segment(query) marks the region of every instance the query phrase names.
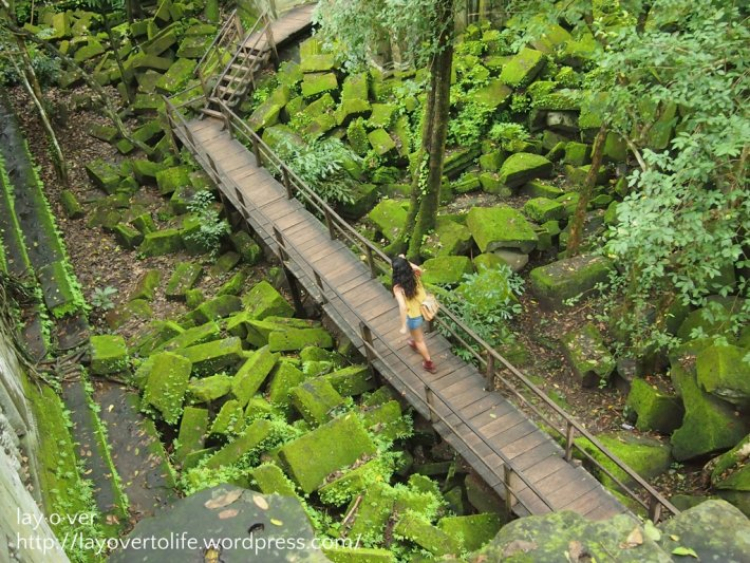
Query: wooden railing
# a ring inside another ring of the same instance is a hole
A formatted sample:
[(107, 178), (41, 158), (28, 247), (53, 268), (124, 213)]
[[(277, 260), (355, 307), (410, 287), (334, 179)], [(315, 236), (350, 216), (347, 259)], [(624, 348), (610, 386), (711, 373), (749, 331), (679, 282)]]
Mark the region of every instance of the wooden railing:
[[(624, 493), (647, 511), (654, 523), (662, 519), (664, 508), (672, 516), (680, 511), (639, 475), (608, 449), (577, 420), (562, 409), (522, 373), (475, 332), (447, 307), (442, 307), (436, 322), (459, 344), (471, 352), (486, 378), (485, 390), (495, 392), (495, 382), (499, 381), (525, 408), (561, 437), (566, 461), (570, 462), (575, 451), (612, 480)], [(364, 257), (373, 279), (380, 273), (388, 275), (391, 261), (389, 257), (360, 234), (295, 174), (245, 122), (220, 100), (216, 100), (227, 132), (253, 151), (258, 165), (268, 168), (279, 177), (289, 198), (297, 198), (324, 221), (332, 239), (341, 237)], [(203, 154), (207, 160), (209, 173), (219, 185), (226, 179), (220, 175), (213, 160), (193, 142), (186, 121), (177, 108), (167, 100), (167, 113), (170, 125), (181, 128), (194, 154)], [(574, 441), (577, 436), (585, 437), (592, 446), (627, 476), (633, 484), (626, 484)], [(240, 210), (247, 208), (239, 191), (230, 197)], [(368, 351), (375, 353), (373, 346), (365, 340)], [(432, 391), (439, 400), (444, 401), (436, 392)], [(492, 449), (505, 462), (504, 456)], [(512, 463), (506, 465), (512, 472)], [(329, 287), (327, 291), (336, 291)]]
[(230, 13), (222, 27), (197, 64), (194, 71), (194, 75), (198, 77), (203, 85), (204, 93), (208, 96), (207, 87), (207, 82), (210, 77), (214, 75), (217, 67), (223, 65), (223, 52), (236, 52), (236, 46), (240, 41), (244, 40), (245, 33), (236, 8)]

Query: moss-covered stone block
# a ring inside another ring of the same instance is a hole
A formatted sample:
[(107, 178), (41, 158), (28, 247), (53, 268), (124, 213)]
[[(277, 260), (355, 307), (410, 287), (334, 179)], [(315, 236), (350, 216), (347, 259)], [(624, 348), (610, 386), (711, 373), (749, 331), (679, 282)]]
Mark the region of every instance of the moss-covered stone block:
[(643, 379), (637, 378), (632, 381), (627, 400), (627, 406), (635, 412), (637, 416), (636, 427), (642, 431), (656, 431), (666, 434), (670, 434), (681, 425), (684, 412), (680, 399), (673, 395), (668, 395), (659, 391)]
[(129, 300), (138, 299), (144, 299), (148, 301), (153, 301), (155, 297), (155, 293), (161, 281), (161, 272), (156, 269), (150, 269), (143, 273), (136, 282), (135, 286), (129, 296)]
[(127, 369), (129, 364), (128, 349), (125, 341), (121, 336), (111, 335), (96, 335), (91, 337), (90, 341), (91, 347), (91, 372), (95, 375), (105, 375), (122, 372)]
[(337, 91), (339, 86), (335, 73), (310, 73), (304, 75), (301, 88), (302, 94), (305, 98), (314, 98), (328, 92)]
[(263, 257), (263, 253), (260, 247), (246, 231), (238, 231), (230, 235), (230, 240), (236, 251), (240, 255), (243, 262), (251, 266), (257, 264)]
[(235, 435), (243, 431), (245, 427), (244, 407), (238, 400), (228, 400), (223, 405), (211, 424), (210, 430), (210, 434), (224, 436)]
[(303, 73), (311, 73), (331, 71), (334, 67), (335, 63), (335, 58), (334, 54), (328, 53), (319, 53), (317, 54), (308, 54), (301, 58), (300, 63), (300, 68)]
[(504, 162), (500, 170), (500, 179), (508, 188), (514, 188), (522, 185), (534, 179), (541, 178), (548, 178), (552, 171), (552, 163), (544, 157), (531, 153), (520, 152), (509, 156)]
[(222, 340), (205, 342), (179, 350), (179, 354), (189, 359), (192, 363), (193, 373), (197, 375), (210, 375), (218, 372), (224, 369), (230, 369), (244, 359), (242, 346), (242, 342), (239, 338), (231, 337)]
[(696, 363), (697, 381), (702, 389), (732, 404), (742, 407), (750, 405), (750, 366), (744, 359), (749, 350), (732, 345), (713, 345), (702, 350), (697, 354)]
[(180, 58), (196, 59), (200, 59), (206, 52), (211, 43), (211, 37), (196, 35), (189, 36), (185, 36), (180, 42), (179, 47), (175, 55)]
[(202, 324), (219, 319), (228, 317), (243, 308), (242, 299), (233, 295), (221, 295), (201, 304), (198, 308), (194, 310), (191, 316), (198, 324)]
[(395, 466), (391, 459), (381, 457), (377, 457), (359, 466), (336, 475), (333, 479), (328, 479), (324, 485), (319, 488), (318, 493), (322, 503), (340, 506), (348, 502), (353, 498), (364, 491), (375, 482), (388, 482)]
[(185, 58), (178, 58), (170, 67), (168, 71), (157, 81), (155, 86), (157, 91), (164, 95), (174, 94), (182, 90), (190, 79), (197, 64), (196, 61)]
[(123, 223), (117, 223), (112, 230), (115, 239), (120, 246), (128, 250), (132, 250), (139, 246), (144, 241), (144, 234), (135, 228)]
[(220, 287), (217, 292), (217, 296), (231, 295), (234, 296), (239, 295), (242, 291), (249, 273), (244, 270), (240, 270), (234, 274), (231, 278)]
[(413, 542), (436, 556), (440, 556), (458, 552), (459, 544), (456, 540), (444, 531), (431, 524), (416, 512), (408, 511), (401, 516), (393, 530), (395, 536), (406, 539)]
[(504, 64), (500, 76), (500, 80), (507, 85), (516, 88), (527, 86), (541, 72), (545, 65), (547, 60), (545, 56), (542, 52), (524, 47), (520, 52)]
[(193, 407), (189, 406), (184, 409), (180, 425), (177, 441), (178, 446), (174, 449), (174, 459), (179, 463), (183, 462), (188, 454), (203, 449), (208, 427), (208, 410), (203, 408)]
[(252, 470), (251, 474), (260, 491), (264, 494), (278, 494), (288, 496), (297, 496), (294, 485), (284, 474), (281, 468), (272, 463), (264, 463)]
[(217, 339), (220, 333), (221, 328), (216, 322), (212, 322), (189, 328), (185, 330), (180, 334), (163, 343), (158, 350), (173, 351)]
[[(244, 321), (240, 321), (245, 332), (244, 336), (247, 342), (253, 346), (258, 348), (268, 345), (270, 333), (284, 331), (288, 329), (305, 329), (317, 326), (315, 322), (304, 319), (291, 318), (271, 316), (267, 317), (263, 320), (257, 320), (251, 319), (246, 316)], [(228, 324), (227, 330), (231, 330), (232, 326)]]
[(267, 378), (275, 366), (278, 359), (278, 355), (271, 352), (268, 347), (263, 347), (253, 353), (252, 356), (245, 361), (234, 377), (232, 387), (232, 393), (238, 400), (240, 404), (244, 407), (252, 396), (256, 394)]
[(70, 219), (77, 219), (83, 217), (85, 213), (80, 203), (73, 192), (69, 190), (62, 190), (60, 194), (60, 202), (66, 217)]
[(597, 284), (606, 282), (614, 265), (606, 258), (588, 255), (581, 255), (573, 258), (561, 260), (541, 267), (535, 268), (530, 272), (531, 288), (535, 296), (549, 306), (556, 307), (561, 307), (564, 301), (579, 295), (590, 295)]
[(454, 516), (442, 518), (438, 523), (438, 528), (442, 530), (456, 541), (460, 545), (461, 549), (468, 551), (475, 551), (491, 540), (496, 535), (503, 523), (498, 514), (487, 513), (464, 516)]
[[(647, 436), (640, 436), (629, 433), (619, 432), (619, 433), (598, 434), (597, 438), (605, 447), (648, 482), (653, 482), (654, 479), (668, 470), (672, 461), (669, 444)], [(635, 481), (584, 437), (575, 438), (575, 443), (588, 453), (621, 482), (627, 485), (632, 485)], [(605, 472), (600, 472), (599, 478), (605, 486), (615, 489), (619, 486)]]
[(499, 206), (490, 208), (473, 207), (467, 215), (467, 226), (477, 244), (482, 252), (487, 252), (502, 248), (518, 248), (521, 252), (528, 253), (535, 247), (538, 238), (532, 226), (520, 212), (507, 206)]
[(159, 191), (162, 195), (170, 195), (178, 188), (183, 186), (190, 185), (189, 170), (186, 166), (176, 166), (159, 171), (156, 174), (156, 180)]
[(391, 442), (399, 438), (409, 437), (412, 433), (412, 427), (410, 419), (403, 417), (401, 406), (399, 402), (395, 400), (389, 400), (380, 404), (376, 404), (362, 409), (362, 422), (364, 426), (385, 440)]
[(470, 259), (465, 256), (443, 256), (425, 261), (422, 267), (423, 271), (422, 279), (425, 283), (454, 285), (460, 283), (464, 275), (472, 273), (473, 269)]
[(358, 155), (362, 156), (366, 155), (371, 148), (367, 135), (367, 131), (363, 119), (359, 118), (352, 121), (347, 128), (347, 139), (351, 147)]
[(479, 158), (479, 162), (480, 168), (484, 171), (494, 172), (499, 171), (506, 157), (505, 153), (500, 149), (495, 149), (488, 153), (482, 154)]
[(351, 413), (337, 418), (298, 438), (284, 445), (279, 452), (279, 457), (288, 469), (290, 475), (305, 493), (310, 493), (318, 488), (331, 473), (351, 465), (363, 456), (375, 453), (376, 448), (356, 415)]
[(395, 556), (392, 552), (385, 549), (375, 548), (343, 547), (334, 546), (330, 547), (323, 547), (322, 550), (327, 558), (334, 563), (395, 563)]
[(225, 396), (230, 392), (232, 388), (233, 378), (226, 374), (217, 374), (212, 376), (199, 378), (191, 378), (188, 385), (188, 391), (198, 402), (209, 403)]
[(399, 201), (388, 199), (383, 199), (367, 216), (368, 221), (374, 225), (378, 230), (387, 240), (391, 241), (396, 239), (406, 223), (408, 212), (404, 205)]
[(274, 405), (285, 407), (291, 404), (290, 391), (304, 381), (306, 375), (289, 362), (280, 362), (278, 367), (272, 376), (267, 388), (267, 392), (268, 400)]
[(378, 187), (374, 184), (356, 184), (351, 194), (353, 200), (338, 204), (338, 209), (341, 215), (347, 219), (356, 220), (360, 218), (373, 208), (377, 201), (380, 194)]
[(290, 391), (291, 403), (310, 425), (317, 426), (329, 421), (333, 416), (333, 411), (344, 404), (344, 398), (336, 391), (328, 380), (323, 378), (314, 378), (303, 382)]
[(324, 348), (333, 348), (335, 343), (331, 335), (324, 328), (307, 328), (303, 329), (291, 328), (278, 331), (274, 331), (269, 334), (268, 341), (269, 349), (274, 352), (281, 352), (298, 351), (308, 346), (318, 346)]
[(671, 363), (671, 373), (672, 381), (686, 408), (682, 426), (672, 434), (671, 441), (673, 448), (673, 456), (679, 461), (690, 459), (733, 447), (750, 432), (750, 425), (745, 418), (737, 416), (733, 407), (727, 403), (703, 391), (697, 382), (695, 364), (688, 355), (686, 358), (676, 358)]
[(368, 140), (374, 151), (381, 157), (388, 154), (396, 149), (396, 145), (394, 141), (386, 130), (381, 128), (382, 129), (377, 129), (367, 134)]
[(249, 317), (255, 319), (262, 319), (268, 316), (290, 317), (294, 314), (294, 309), (274, 287), (269, 283), (264, 280), (252, 287), (249, 292), (242, 296), (242, 302)]
[(748, 450), (750, 452), (750, 435), (748, 435), (733, 448), (729, 451), (719, 456), (713, 463), (713, 469), (711, 473), (711, 481), (714, 487), (718, 489), (750, 492), (750, 465), (747, 465)]
[(463, 254), (467, 252), (471, 245), (472, 237), (471, 233), (467, 227), (448, 216), (438, 216), (435, 231), (422, 246), (422, 256), (429, 258), (437, 258)]
[(564, 206), (559, 202), (542, 197), (528, 200), (524, 205), (523, 210), (527, 217), (536, 222), (541, 224), (549, 221), (562, 219), (565, 214)]
[(121, 180), (121, 176), (119, 168), (101, 159), (97, 159), (85, 166), (86, 173), (93, 184), (107, 193), (110, 194), (114, 193), (120, 185)]
[(169, 228), (147, 233), (143, 237), (143, 241), (139, 247), (139, 252), (145, 256), (160, 256), (177, 252), (184, 248), (180, 229)]
[(338, 393), (344, 396), (356, 396), (375, 389), (376, 383), (368, 367), (363, 365), (354, 365), (331, 372), (324, 377)]
[(131, 222), (134, 227), (140, 232), (145, 235), (146, 233), (153, 232), (157, 230), (154, 222), (149, 212), (138, 215), (133, 218)]
[(131, 167), (135, 178), (138, 183), (142, 185), (156, 185), (156, 175), (165, 169), (163, 164), (144, 159), (133, 159), (131, 162)]
[(73, 57), (76, 62), (81, 63), (103, 54), (105, 51), (103, 45), (98, 41), (92, 38), (90, 38), (89, 42), (85, 45), (77, 49)]
[(614, 358), (605, 345), (601, 334), (595, 325), (589, 322), (579, 329), (575, 329), (564, 336), (562, 340), (564, 351), (570, 365), (583, 387), (591, 387), (607, 383), (616, 366)]
[(241, 435), (214, 454), (205, 462), (205, 467), (212, 469), (230, 465), (237, 462), (248, 452), (259, 445), (270, 436), (273, 430), (273, 426), (270, 421), (263, 419), (256, 420), (243, 431)]
[(287, 87), (282, 85), (275, 89), (271, 94), (250, 116), (246, 122), (255, 133), (265, 128), (276, 124), (279, 120), (280, 113), (291, 97), (292, 91)]
[(200, 264), (193, 262), (180, 262), (175, 268), (166, 285), (165, 292), (167, 299), (178, 300), (184, 301), (186, 296), (186, 292), (194, 286), (201, 274), (203, 268)]
[(173, 425), (178, 422), (182, 413), (182, 407), (192, 367), (191, 361), (179, 355), (167, 351), (151, 356), (151, 367), (146, 383), (143, 397), (144, 401), (158, 410), (167, 424)]
[(591, 155), (591, 147), (587, 144), (575, 142), (569, 142), (565, 148), (565, 154), (563, 162), (570, 165), (579, 167), (590, 163)]

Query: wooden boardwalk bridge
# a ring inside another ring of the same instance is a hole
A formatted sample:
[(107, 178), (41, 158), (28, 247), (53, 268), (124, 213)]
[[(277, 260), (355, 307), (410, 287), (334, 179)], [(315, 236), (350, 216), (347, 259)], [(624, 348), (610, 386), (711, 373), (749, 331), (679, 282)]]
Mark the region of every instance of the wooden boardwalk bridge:
[[(360, 235), (295, 175), (223, 100), (210, 99), (216, 109), (201, 117), (187, 118), (184, 109), (206, 107), (205, 94), (176, 107), (166, 99), (168, 119), (173, 135), (189, 150), (220, 190), (223, 201), (235, 208), (258, 237), (281, 259), (293, 292), (298, 293), (300, 285), (351, 340), (372, 366), (423, 416), (431, 421), (438, 432), (506, 502), (506, 508), (520, 516), (569, 509), (596, 521), (629, 511), (590, 474), (572, 461), (574, 449), (606, 473), (657, 522), (664, 508), (673, 515), (678, 510), (600, 444), (584, 427), (543, 394), (537, 387), (446, 309), (441, 314), (449, 319), (455, 338), (474, 340), (484, 351), (475, 354), (482, 371), (452, 354), (450, 341), (433, 331), (426, 337), (438, 370), (434, 375), (422, 370), (420, 356), (412, 351), (401, 333), (396, 300), (375, 277), (389, 270), (389, 258)], [(628, 476), (629, 486), (574, 444), (575, 436), (584, 436)], [(530, 419), (530, 414), (561, 435), (564, 449)], [(499, 382), (504, 393), (494, 390)]]

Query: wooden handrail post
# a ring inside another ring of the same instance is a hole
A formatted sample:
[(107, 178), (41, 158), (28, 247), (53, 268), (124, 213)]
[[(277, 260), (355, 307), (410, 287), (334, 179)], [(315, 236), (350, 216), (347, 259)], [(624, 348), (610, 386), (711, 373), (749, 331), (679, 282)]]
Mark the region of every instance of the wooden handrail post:
[(323, 305), (327, 304), (328, 300), (325, 294), (324, 286), (320, 275), (317, 270), (313, 270), (315, 281), (320, 291), (321, 299)]
[(261, 153), (259, 143), (257, 137), (253, 136), (252, 138), (253, 148), (253, 152), (256, 159), (256, 165), (261, 168), (263, 165)]
[(488, 355), (486, 369), (486, 379), (485, 390), (489, 392), (495, 391), (495, 358), (491, 351), (488, 351)]
[(361, 320), (359, 324), (360, 329), (360, 333), (364, 343), (365, 353), (369, 369), (372, 375), (375, 375), (375, 370), (373, 364), (375, 358), (374, 349), (373, 351), (374, 346), (372, 336), (372, 332), (369, 326), (364, 323)]
[(510, 519), (512, 512), (512, 508), (516, 501), (512, 489), (511, 481), (513, 472), (506, 462), (503, 467), (504, 475), (505, 497), (505, 502), (506, 518)]
[(279, 57), (276, 44), (274, 39), (273, 34), (271, 27), (271, 21), (266, 14), (265, 18), (266, 22), (265, 33), (266, 31), (266, 37), (273, 53), (274, 65), (277, 69), (279, 64)]
[(370, 274), (372, 279), (375, 279), (377, 276), (377, 271), (374, 259), (372, 248), (369, 246), (365, 246), (368, 264), (370, 268)]
[(438, 420), (437, 414), (434, 407), (433, 400), (431, 400), (432, 395), (432, 391), (426, 382), (424, 385), (425, 401), (428, 407), (429, 413), (429, 418), (431, 423), (435, 424)]
[(281, 169), (283, 178), (283, 185), (285, 186), (287, 197), (287, 199), (293, 199), (294, 197), (289, 172), (285, 165), (282, 165)]
[(569, 421), (567, 421), (566, 432), (565, 460), (569, 463), (572, 459), (572, 455), (574, 436), (574, 429), (573, 424)]
[(288, 260), (288, 254), (286, 250), (284, 241), (282, 233), (274, 226), (273, 230), (275, 238), (276, 238), (279, 251), (279, 256), (282, 261)]
[(328, 209), (329, 208), (325, 208), (324, 211), (325, 220), (329, 233), (330, 239), (333, 240), (335, 239), (335, 232), (332, 218)]
[(657, 523), (661, 520), (662, 506), (661, 502), (654, 496), (650, 496), (649, 507), (649, 517), (652, 522)]

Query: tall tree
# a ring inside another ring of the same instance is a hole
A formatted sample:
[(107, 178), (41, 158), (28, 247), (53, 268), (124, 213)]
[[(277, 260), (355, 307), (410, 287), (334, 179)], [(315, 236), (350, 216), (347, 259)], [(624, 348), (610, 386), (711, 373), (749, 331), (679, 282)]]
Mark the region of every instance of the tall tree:
[(406, 227), (390, 249), (397, 252), (408, 250), (408, 257), (418, 259), (424, 237), (434, 228), (437, 215), (443, 168), (449, 113), (451, 68), (453, 56), (454, 16), (454, 0), (322, 0), (318, 5), (315, 18), (322, 37), (335, 37), (343, 45), (341, 51), (347, 55), (349, 66), (367, 65), (369, 53), (386, 37), (398, 39), (401, 58), (417, 65), (426, 65), (430, 71), (429, 87), (423, 112), (420, 148), (412, 166), (411, 204)]

